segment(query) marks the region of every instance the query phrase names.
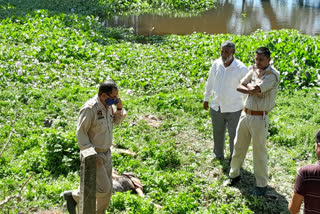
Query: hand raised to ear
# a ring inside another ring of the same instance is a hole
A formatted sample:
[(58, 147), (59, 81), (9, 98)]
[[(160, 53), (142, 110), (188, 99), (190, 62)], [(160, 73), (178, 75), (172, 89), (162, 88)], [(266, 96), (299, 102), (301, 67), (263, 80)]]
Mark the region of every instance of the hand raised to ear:
[(206, 110), (210, 109), (209, 108), (209, 105), (207, 101), (206, 100), (203, 104), (203, 108)]
[(118, 110), (122, 110), (122, 106), (123, 107), (121, 98), (117, 98), (118, 102), (116, 105), (117, 109)]

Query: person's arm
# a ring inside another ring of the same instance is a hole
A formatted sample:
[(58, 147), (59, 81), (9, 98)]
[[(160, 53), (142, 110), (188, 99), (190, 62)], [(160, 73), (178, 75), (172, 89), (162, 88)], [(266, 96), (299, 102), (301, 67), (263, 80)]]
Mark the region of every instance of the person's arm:
[(207, 110), (209, 109), (209, 101), (210, 97), (212, 94), (214, 82), (214, 79), (215, 67), (213, 64), (210, 69), (209, 74), (205, 87), (204, 99), (203, 106), (204, 109)]
[(237, 92), (238, 91), (245, 94), (256, 95), (260, 93), (261, 91), (260, 87), (258, 86), (254, 86), (250, 84), (246, 84), (240, 83), (237, 88)]
[(271, 71), (267, 71), (270, 73), (266, 75), (266, 76), (261, 83), (257, 84), (260, 88), (262, 94), (263, 93), (271, 89), (275, 86), (277, 82), (277, 78), (275, 74), (274, 75)]
[(117, 125), (120, 124), (125, 117), (126, 116), (126, 112), (125, 109), (123, 109), (122, 101), (121, 98), (118, 98), (118, 103), (116, 105), (116, 109), (114, 113), (113, 114), (114, 118), (113, 119), (113, 123)]
[(89, 128), (90, 130), (93, 115), (92, 114), (91, 109), (87, 108), (80, 110), (79, 116), (78, 118), (76, 135), (79, 146), (81, 150), (87, 149), (88, 148), (93, 147), (93, 144), (90, 142), (88, 134)]
[(255, 87), (250, 83), (254, 72), (252, 68), (240, 81), (240, 82), (236, 89), (239, 92), (245, 94), (250, 94), (259, 93), (259, 90), (261, 90), (257, 87)]
[(291, 214), (298, 214), (300, 212), (300, 208), (302, 203), (304, 199), (304, 196), (301, 195), (295, 192), (294, 192), (292, 196), (291, 202), (289, 204), (288, 208)]
[(300, 212), (300, 208), (303, 200), (304, 200), (304, 196), (306, 193), (306, 189), (304, 183), (305, 183), (304, 180), (305, 168), (303, 167), (301, 167), (298, 172), (295, 183), (294, 188), (294, 189), (291, 201), (288, 206), (288, 208), (291, 214), (296, 214)]

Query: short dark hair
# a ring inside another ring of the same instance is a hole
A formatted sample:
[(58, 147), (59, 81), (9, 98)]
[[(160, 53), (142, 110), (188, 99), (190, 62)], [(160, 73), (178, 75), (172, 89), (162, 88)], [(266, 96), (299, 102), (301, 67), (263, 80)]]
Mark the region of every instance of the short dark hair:
[(267, 57), (270, 58), (271, 54), (270, 50), (266, 47), (260, 47), (256, 50), (256, 54), (263, 54)]
[(98, 95), (101, 96), (102, 94), (103, 93), (107, 93), (105, 94), (109, 95), (111, 94), (113, 89), (116, 88), (114, 89), (118, 89), (118, 87), (114, 81), (112, 80), (107, 80), (103, 82), (102, 82), (99, 87)]
[(318, 130), (315, 136), (315, 141), (318, 143), (320, 143), (320, 130)]

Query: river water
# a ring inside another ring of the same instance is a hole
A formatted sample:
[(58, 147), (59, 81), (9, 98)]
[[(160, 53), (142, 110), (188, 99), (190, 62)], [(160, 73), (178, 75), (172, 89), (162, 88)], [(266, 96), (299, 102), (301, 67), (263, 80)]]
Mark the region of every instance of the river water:
[(320, 35), (320, 0), (217, 0), (216, 8), (204, 12), (198, 16), (180, 18), (174, 17), (149, 14), (145, 14), (122, 17), (117, 16), (105, 21), (105, 26), (121, 26), (133, 28), (135, 34), (142, 35), (153, 35), (176, 34), (183, 35), (195, 32), (205, 32), (209, 34), (229, 33), (236, 34), (249, 34), (259, 29), (267, 31), (274, 29), (296, 29), (306, 34), (313, 35)]

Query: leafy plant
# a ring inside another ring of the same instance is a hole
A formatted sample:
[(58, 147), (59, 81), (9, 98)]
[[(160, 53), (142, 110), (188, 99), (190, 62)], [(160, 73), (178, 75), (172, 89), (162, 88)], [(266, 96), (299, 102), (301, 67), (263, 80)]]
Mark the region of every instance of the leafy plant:
[[(128, 114), (124, 122), (114, 128), (114, 146), (135, 151), (137, 156), (129, 156), (113, 152), (113, 166), (120, 173), (127, 171), (133, 172), (141, 179), (146, 195), (144, 199), (125, 193), (116, 194), (112, 200), (109, 212), (124, 213), (235, 213), (285, 213), (297, 168), (316, 159), (313, 153), (313, 135), (319, 125), (319, 59), (319, 37), (313, 37), (290, 30), (264, 32), (258, 31), (251, 35), (218, 35), (196, 34), (183, 36), (173, 35), (145, 37), (133, 35), (129, 29), (105, 28), (96, 16), (84, 16), (80, 14), (96, 14), (91, 11), (98, 5), (111, 5), (117, 11), (138, 7), (146, 7), (149, 3), (159, 7), (160, 1), (125, 1), (117, 5), (115, 1), (94, 1), (88, 11), (89, 2), (73, 1), (82, 12), (66, 12), (75, 5), (66, 6), (67, 2), (35, 1), (1, 1), (0, 44), (0, 142), (5, 142), (10, 132), (10, 122), (17, 111), (17, 120), (10, 143), (0, 160), (0, 199), (18, 192), (22, 184), (32, 172), (36, 172), (22, 193), (22, 201), (13, 201), (5, 205), (3, 213), (15, 213), (22, 210), (28, 214), (36, 210), (63, 207), (64, 201), (60, 194), (65, 190), (77, 188), (79, 181), (79, 150), (75, 136), (76, 123), (78, 111), (85, 101), (96, 94), (98, 84), (108, 77), (113, 78), (120, 87), (120, 94)], [(261, 45), (271, 48), (274, 65), (281, 73), (281, 89), (278, 94), (276, 106), (270, 115), (270, 133), (268, 147), (270, 158), (270, 190), (279, 200), (258, 199), (247, 196), (247, 190), (253, 187), (251, 158), (245, 160), (245, 183), (239, 188), (222, 188), (221, 184), (227, 177), (228, 163), (212, 161), (212, 130), (209, 114), (203, 110), (202, 103), (204, 86), (212, 60), (219, 57), (221, 42), (232, 39), (237, 45), (236, 57), (248, 65), (252, 64), (255, 49)], [(174, 7), (182, 8), (196, 1), (161, 1)], [(160, 204), (164, 208), (157, 211), (152, 203)], [(206, 5), (208, 1), (197, 1)]]

